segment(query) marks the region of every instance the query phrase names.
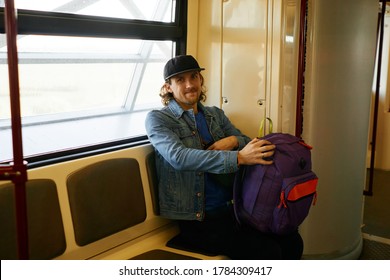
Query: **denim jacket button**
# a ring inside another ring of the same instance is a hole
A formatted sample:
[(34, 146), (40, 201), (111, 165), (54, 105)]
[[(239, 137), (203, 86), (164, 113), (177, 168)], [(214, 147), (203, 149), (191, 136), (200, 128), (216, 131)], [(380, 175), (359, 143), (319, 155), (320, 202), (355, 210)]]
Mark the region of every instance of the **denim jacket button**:
[(197, 192), (196, 195), (197, 197), (201, 197), (202, 195), (202, 193), (201, 192)]
[(198, 213), (196, 213), (196, 217), (199, 218), (201, 217), (201, 215), (198, 211)]

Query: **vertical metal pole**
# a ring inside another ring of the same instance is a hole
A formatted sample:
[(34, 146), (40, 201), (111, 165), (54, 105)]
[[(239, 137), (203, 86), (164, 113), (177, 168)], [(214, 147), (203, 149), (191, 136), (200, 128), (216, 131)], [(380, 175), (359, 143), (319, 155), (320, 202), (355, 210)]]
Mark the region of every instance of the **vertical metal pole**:
[(12, 139), (13, 145), (13, 153), (14, 161), (12, 167), (12, 172), (8, 173), (15, 186), (16, 222), (17, 229), (18, 251), (19, 259), (28, 259), (28, 233), (26, 195), (26, 187), (27, 175), (26, 166), (23, 159), (22, 138), (21, 121), (19, 83), (18, 72), (18, 61), (16, 41), (17, 29), (14, 2), (13, 0), (5, 0), (5, 24), (7, 41), (8, 55), (8, 63), (11, 107)]
[(304, 83), (305, 61), (306, 35), (306, 18), (307, 4), (307, 0), (301, 0), (300, 15), (300, 24), (299, 43), (298, 66), (297, 94), (296, 113), (296, 121), (295, 134), (297, 137), (301, 137), (303, 128), (303, 106), (302, 106), (304, 91)]
[(382, 7), (380, 21), (379, 36), (378, 57), (377, 55), (378, 62), (377, 67), (376, 90), (374, 103), (373, 124), (372, 132), (371, 149), (370, 170), (369, 175), (369, 179), (368, 190), (363, 192), (366, 195), (373, 196), (373, 185), (374, 177), (375, 159), (377, 130), (378, 114), (379, 101), (381, 76), (382, 56), (383, 44), (385, 15), (386, 11), (387, 0), (382, 0)]

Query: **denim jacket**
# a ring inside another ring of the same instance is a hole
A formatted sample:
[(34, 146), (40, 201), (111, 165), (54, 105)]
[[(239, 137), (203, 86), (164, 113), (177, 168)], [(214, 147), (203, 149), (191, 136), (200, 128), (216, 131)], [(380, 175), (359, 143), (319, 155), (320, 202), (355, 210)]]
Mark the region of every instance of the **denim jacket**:
[(145, 124), (148, 137), (156, 152), (156, 164), (158, 180), (160, 212), (161, 216), (172, 219), (197, 220), (204, 220), (205, 184), (204, 173), (207, 172), (219, 174), (235, 172), (238, 170), (237, 159), (238, 150), (242, 149), (250, 140), (250, 139), (233, 126), (222, 110), (216, 107), (207, 107), (198, 102), (198, 109), (203, 111), (211, 134), (215, 141), (233, 135), (237, 137), (239, 145), (237, 150), (231, 151), (209, 151), (203, 150), (201, 140), (196, 127), (195, 116), (193, 110), (184, 111), (175, 100), (171, 100), (168, 105), (160, 110), (154, 110), (148, 113)]

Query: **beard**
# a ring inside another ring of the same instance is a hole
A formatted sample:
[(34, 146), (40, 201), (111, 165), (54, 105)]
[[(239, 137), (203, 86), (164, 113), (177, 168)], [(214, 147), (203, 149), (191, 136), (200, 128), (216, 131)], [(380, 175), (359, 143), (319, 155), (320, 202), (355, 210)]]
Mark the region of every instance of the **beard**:
[(188, 109), (192, 107), (197, 104), (200, 99), (200, 93), (195, 90), (193, 90), (191, 91), (185, 92), (185, 93), (177, 97), (175, 97), (175, 100), (183, 107), (184, 105), (184, 109)]
[(196, 104), (199, 100), (200, 96), (200, 92), (196, 89), (192, 89), (184, 93), (183, 99), (182, 102), (188, 105), (192, 105)]

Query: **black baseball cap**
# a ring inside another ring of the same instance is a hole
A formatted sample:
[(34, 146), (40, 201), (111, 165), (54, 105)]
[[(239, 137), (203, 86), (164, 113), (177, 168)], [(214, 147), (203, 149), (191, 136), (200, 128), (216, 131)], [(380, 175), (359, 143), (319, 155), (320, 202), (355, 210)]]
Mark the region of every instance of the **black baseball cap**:
[(205, 68), (201, 68), (196, 60), (193, 56), (189, 55), (179, 55), (169, 60), (166, 64), (164, 68), (164, 79), (166, 80), (178, 74), (190, 71), (198, 71), (205, 70)]

